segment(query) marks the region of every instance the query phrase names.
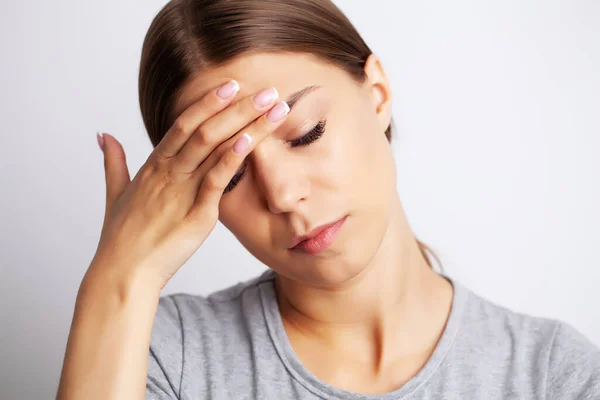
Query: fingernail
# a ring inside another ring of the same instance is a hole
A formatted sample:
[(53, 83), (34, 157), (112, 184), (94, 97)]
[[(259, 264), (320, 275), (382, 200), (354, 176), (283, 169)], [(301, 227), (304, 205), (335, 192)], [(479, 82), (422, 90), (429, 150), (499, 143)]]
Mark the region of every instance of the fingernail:
[(246, 133), (245, 132), (239, 140), (234, 144), (233, 149), (235, 153), (240, 154), (246, 151), (252, 141), (252, 138)]
[(217, 91), (217, 95), (223, 99), (226, 99), (230, 97), (234, 94), (238, 92), (240, 88), (238, 84), (235, 80), (231, 80), (225, 84), (220, 88)]
[(261, 92), (254, 96), (253, 101), (256, 106), (260, 108), (264, 107), (270, 104), (278, 97), (278, 91), (274, 88), (269, 88)]
[(278, 122), (279, 121), (283, 118), (289, 113), (290, 109), (288, 105), (285, 101), (281, 101), (267, 113), (267, 120), (272, 123)]
[(99, 146), (102, 151), (104, 150), (104, 141), (103, 134), (100, 134), (98, 131), (97, 133), (97, 138), (98, 144)]

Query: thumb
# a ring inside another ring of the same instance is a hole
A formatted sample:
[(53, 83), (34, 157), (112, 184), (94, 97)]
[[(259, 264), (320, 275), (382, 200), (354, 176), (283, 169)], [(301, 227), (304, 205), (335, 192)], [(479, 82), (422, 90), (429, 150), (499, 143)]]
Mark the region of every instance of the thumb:
[(98, 141), (104, 154), (104, 162), (106, 185), (106, 215), (131, 181), (130, 176), (126, 162), (126, 156), (123, 148), (119, 141), (107, 133), (98, 134)]

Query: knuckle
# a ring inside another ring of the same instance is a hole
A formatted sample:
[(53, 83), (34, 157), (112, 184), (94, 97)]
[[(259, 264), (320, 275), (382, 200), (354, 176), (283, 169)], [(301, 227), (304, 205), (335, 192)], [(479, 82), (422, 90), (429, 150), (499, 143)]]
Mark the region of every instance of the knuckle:
[(146, 182), (150, 180), (156, 173), (157, 169), (157, 166), (149, 162), (147, 164), (142, 167), (138, 173), (139, 177), (142, 182)]
[(195, 143), (199, 146), (207, 146), (211, 144), (214, 140), (214, 134), (211, 134), (212, 130), (211, 130), (205, 125), (201, 125), (196, 131), (193, 136)]
[(150, 173), (155, 172), (164, 168), (164, 164), (165, 165), (167, 160), (160, 155), (161, 154), (155, 153), (157, 154), (153, 154), (149, 157), (145, 166), (145, 169)]
[[(160, 185), (165, 186), (163, 185), (173, 181), (173, 173), (171, 170), (171, 164), (169, 160), (162, 157), (158, 154), (152, 154), (145, 163), (138, 173), (142, 182), (155, 182), (158, 180)], [(166, 175), (169, 178), (165, 178)]]
[(159, 162), (154, 161), (142, 167), (138, 173), (140, 181), (143, 185), (149, 185), (154, 187), (160, 192), (165, 188), (170, 186), (177, 181), (177, 174), (167, 166), (166, 166)]
[(217, 174), (213, 171), (207, 174), (204, 179), (203, 184), (203, 185), (207, 191), (217, 191), (224, 190), (225, 186), (222, 184), (221, 180)]
[(184, 137), (186, 135), (187, 129), (185, 121), (180, 117), (175, 120), (171, 128), (173, 132), (173, 135), (177, 137), (178, 138)]
[(160, 186), (164, 187), (168, 187), (172, 185), (176, 180), (175, 174), (171, 171), (171, 170), (167, 169), (160, 174), (159, 175), (159, 180)]
[(227, 143), (221, 143), (213, 152), (217, 160), (221, 160), (226, 154), (229, 149), (229, 148), (227, 145)]

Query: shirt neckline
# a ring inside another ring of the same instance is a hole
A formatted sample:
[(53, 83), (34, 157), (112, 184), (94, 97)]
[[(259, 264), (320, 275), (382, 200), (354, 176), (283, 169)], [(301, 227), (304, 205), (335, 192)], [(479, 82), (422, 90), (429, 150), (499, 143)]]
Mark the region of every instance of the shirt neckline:
[(417, 374), (398, 389), (384, 394), (363, 394), (340, 389), (322, 381), (305, 368), (292, 347), (282, 322), (274, 286), (275, 272), (269, 269), (262, 274), (259, 287), (262, 307), (268, 331), (272, 342), (283, 364), (290, 374), (301, 384), (314, 394), (324, 399), (365, 400), (398, 400), (406, 398), (412, 395), (426, 384), (442, 363), (452, 347), (461, 325), (461, 319), (469, 293), (461, 283), (443, 273), (438, 273), (449, 281), (453, 287), (453, 297), (450, 313), (445, 328), (439, 341), (431, 356), (424, 366)]

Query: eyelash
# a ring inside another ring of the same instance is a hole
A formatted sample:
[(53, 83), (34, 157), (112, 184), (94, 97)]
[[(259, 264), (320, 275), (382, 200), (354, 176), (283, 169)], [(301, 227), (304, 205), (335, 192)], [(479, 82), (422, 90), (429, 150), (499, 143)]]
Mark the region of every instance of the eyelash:
[[(323, 119), (309, 132), (303, 136), (296, 140), (290, 141), (290, 145), (292, 148), (304, 146), (308, 146), (317, 140), (324, 134), (325, 130), (326, 123), (326, 119)], [(224, 194), (232, 190), (239, 182), (243, 176), (246, 168), (246, 164), (234, 175), (229, 183), (225, 189), (223, 193)]]
[(306, 146), (312, 143), (321, 137), (325, 131), (326, 120), (324, 119), (319, 121), (317, 125), (309, 132), (305, 135), (295, 140), (290, 143), (292, 148), (302, 146)]

